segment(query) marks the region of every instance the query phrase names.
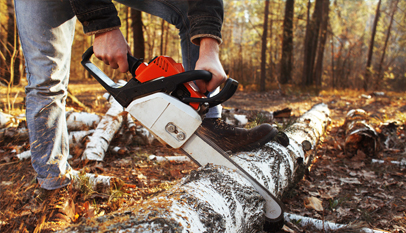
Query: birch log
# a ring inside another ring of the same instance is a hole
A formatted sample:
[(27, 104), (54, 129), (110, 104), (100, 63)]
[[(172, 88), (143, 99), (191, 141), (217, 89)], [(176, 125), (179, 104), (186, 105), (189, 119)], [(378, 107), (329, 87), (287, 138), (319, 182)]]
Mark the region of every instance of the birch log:
[(3, 113), (1, 110), (0, 112), (0, 128), (8, 127), (8, 126), (12, 125), (16, 125), (18, 123), (14, 116), (13, 116), (9, 114)]
[[(200, 168), (181, 180), (176, 186), (156, 197), (150, 199), (135, 207), (128, 207), (108, 215), (84, 221), (65, 230), (65, 232), (105, 232), (109, 231), (132, 232), (255, 232), (263, 230), (264, 220), (264, 200), (245, 178), (234, 171), (225, 167), (215, 166), (209, 164)], [(320, 104), (315, 106), (301, 117), (297, 122), (287, 129), (286, 133), (290, 139), (290, 145), (286, 148), (275, 142), (269, 142), (261, 148), (253, 151), (234, 154), (232, 158), (245, 169), (276, 196), (280, 198), (285, 190), (294, 182), (297, 168), (306, 165), (312, 161), (302, 148), (302, 142), (306, 141), (314, 147), (324, 131), (329, 120), (329, 110), (325, 104)]]
[(115, 134), (120, 128), (123, 120), (122, 113), (124, 109), (113, 97), (105, 99), (110, 99), (111, 107), (103, 117), (92, 136), (89, 137), (89, 141), (86, 145), (86, 148), (83, 154), (82, 159), (86, 160), (84, 159), (99, 161), (103, 161), (104, 157), (109, 145)]
[(95, 126), (99, 124), (101, 119), (100, 118), (97, 114), (95, 114), (84, 112), (69, 112), (66, 114), (68, 131), (79, 131), (96, 128)]
[(348, 157), (351, 157), (357, 154), (358, 151), (362, 151), (366, 155), (370, 157), (375, 156), (379, 149), (379, 138), (377, 133), (373, 127), (369, 125), (368, 120), (369, 116), (364, 110), (360, 109), (353, 109), (348, 112), (345, 120), (344, 127), (346, 129), (345, 142), (345, 152)]
[(17, 142), (27, 142), (29, 139), (28, 129), (26, 128), (8, 127), (9, 128), (0, 129), (0, 141), (7, 140)]

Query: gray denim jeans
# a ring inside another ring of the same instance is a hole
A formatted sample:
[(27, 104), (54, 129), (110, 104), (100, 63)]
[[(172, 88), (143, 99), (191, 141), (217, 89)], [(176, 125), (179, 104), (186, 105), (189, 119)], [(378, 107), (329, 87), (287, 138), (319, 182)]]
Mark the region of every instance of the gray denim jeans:
[[(32, 164), (37, 174), (37, 179), (42, 188), (51, 190), (66, 186), (71, 182), (71, 168), (67, 161), (69, 150), (68, 136), (65, 113), (65, 106), (69, 76), (71, 52), (71, 48), (74, 36), (76, 18), (72, 10), (69, 0), (15, 0), (15, 8), (18, 28), (25, 59), (28, 84), (26, 88), (26, 114), (31, 146), (31, 158)], [(199, 48), (190, 42), (189, 29), (189, 22), (187, 18), (187, 1), (179, 0), (119, 0), (119, 2), (142, 11), (158, 16), (175, 25), (180, 33), (183, 63), (186, 70), (193, 70), (199, 55)], [(212, 118), (218, 118), (221, 114), (221, 105), (211, 109), (205, 117)]]

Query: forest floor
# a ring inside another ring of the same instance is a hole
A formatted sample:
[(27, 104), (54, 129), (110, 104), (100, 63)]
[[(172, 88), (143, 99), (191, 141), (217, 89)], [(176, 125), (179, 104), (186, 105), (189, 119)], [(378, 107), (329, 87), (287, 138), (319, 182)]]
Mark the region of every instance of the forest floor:
[[(357, 91), (323, 91), (317, 95), (290, 93), (283, 94), (278, 91), (271, 91), (262, 93), (238, 91), (228, 102), (224, 103), (224, 107), (252, 110), (276, 111), (288, 107), (292, 109), (292, 116), (278, 121), (279, 126), (286, 127), (315, 104), (323, 102), (329, 105), (331, 122), (314, 152), (315, 159), (307, 174), (295, 187), (287, 192), (282, 199), (286, 212), (317, 219), (343, 224), (350, 224), (354, 232), (363, 227), (385, 230), (389, 232), (406, 232), (406, 166), (392, 165), (390, 161), (406, 161), (406, 95), (398, 93), (386, 93), (382, 96), (371, 95)], [(120, 178), (126, 184), (104, 193), (89, 189), (74, 190), (74, 195), (76, 206), (76, 223), (88, 218), (107, 214), (124, 207), (134, 205), (168, 189), (198, 166), (188, 162), (158, 162), (149, 159), (149, 155), (166, 156), (177, 155), (181, 153), (155, 142), (151, 145), (129, 144), (123, 153), (108, 152), (103, 163), (84, 164), (79, 158), (84, 148), (71, 148), (72, 159), (68, 161), (74, 169)], [(29, 149), (28, 141), (7, 140), (0, 137), (0, 232), (33, 232), (43, 213), (34, 200), (38, 193), (38, 186), (35, 181), (35, 173), (29, 160), (18, 160), (14, 154)], [(380, 133), (387, 125), (382, 123), (396, 122), (396, 127), (393, 123), (390, 147), (384, 148), (373, 158), (383, 160), (384, 164), (372, 163), (371, 156), (359, 153), (350, 157), (343, 152), (345, 131), (342, 127), (348, 110), (362, 108), (370, 115), (370, 124)], [(85, 84), (71, 83), (70, 89), (74, 95), (94, 112), (103, 115), (107, 109), (102, 98), (103, 90), (98, 84), (93, 82)], [(281, 232), (325, 232), (313, 228), (300, 226), (300, 222), (287, 223)], [(21, 88), (15, 103), (15, 109), (23, 111)], [(75, 110), (80, 108), (68, 101), (68, 107)], [(0, 103), (4, 103), (5, 94), (0, 92)], [(52, 231), (55, 226), (44, 226), (45, 231)], [(319, 200), (321, 207), (314, 207)], [(351, 232), (347, 229), (336, 232)], [(307, 202), (317, 200), (313, 205)]]

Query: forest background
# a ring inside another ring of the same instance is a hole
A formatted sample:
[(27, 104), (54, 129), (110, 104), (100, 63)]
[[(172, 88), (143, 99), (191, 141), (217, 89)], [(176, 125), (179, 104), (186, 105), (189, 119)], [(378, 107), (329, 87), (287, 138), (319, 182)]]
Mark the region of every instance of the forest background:
[[(297, 87), (319, 91), (323, 89), (358, 89), (384, 91), (406, 91), (406, 1), (396, 0), (235, 0), (224, 0), (225, 14), (223, 29), (223, 44), (221, 45), (220, 58), (224, 67), (231, 77), (239, 81), (245, 90), (263, 91), (277, 89), (281, 89), (288, 94)], [(180, 63), (181, 59), (179, 40), (176, 28), (159, 18), (116, 4), (122, 23), (121, 30), (131, 46), (136, 57), (144, 57), (146, 62), (158, 55), (168, 55)], [(18, 37), (12, 0), (0, 0), (0, 79), (2, 84), (10, 88), (25, 79), (24, 68), (24, 59)], [(80, 23), (77, 22), (71, 66), (71, 80), (83, 80), (91, 78), (80, 64), (81, 55), (92, 43), (92, 37), (84, 36)], [(106, 73), (114, 79), (130, 79), (126, 75), (105, 67), (100, 61), (99, 66), (104, 68)]]
[[(253, 116), (248, 128), (264, 120), (257, 111), (292, 110), (292, 114), (276, 119), (278, 126), (288, 125), (315, 103), (326, 102), (331, 112), (332, 123), (317, 149), (317, 157), (311, 167), (311, 171), (282, 200), (287, 208), (287, 212), (342, 224), (367, 223), (366, 227), (383, 229), (393, 232), (406, 232), (405, 186), (404, 181), (406, 168), (393, 166), (388, 161), (404, 161), (406, 109), (406, 0), (224, 0), (225, 14), (220, 59), (231, 77), (239, 81), (241, 89), (226, 104), (225, 109), (248, 110)], [(163, 165), (150, 160), (149, 155), (160, 156), (177, 155), (163, 145), (146, 145), (136, 142), (136, 135), (131, 143), (119, 134), (111, 148), (124, 145), (119, 153), (109, 149), (104, 165), (97, 164), (90, 167), (90, 172), (120, 178), (132, 186), (131, 194), (125, 197), (126, 205), (137, 203), (170, 188), (173, 183), (196, 169), (196, 164), (167, 163)], [(34, 230), (43, 212), (30, 202), (38, 187), (33, 184), (36, 174), (29, 160), (19, 161), (16, 154), (29, 149), (28, 136), (5, 137), (0, 135), (0, 208), (0, 230), (10, 231)], [(0, 0), (0, 110), (17, 116), (25, 111), (23, 88), (26, 83), (24, 68), (24, 59), (18, 37), (14, 15), (13, 0)], [(181, 57), (179, 39), (176, 28), (159, 18), (116, 4), (122, 23), (121, 30), (132, 47), (134, 55), (147, 61), (158, 55), (168, 55), (180, 63)], [(92, 37), (84, 36), (81, 24), (77, 23), (71, 63), (71, 92), (68, 101), (69, 112), (78, 111), (94, 112), (105, 115), (109, 105), (101, 96), (105, 91), (84, 69), (80, 63), (82, 54), (92, 45)], [(352, 157), (345, 155), (344, 122), (348, 110), (361, 108), (370, 113), (372, 125), (385, 137), (385, 147), (377, 157), (389, 163), (374, 165), (363, 151)], [(91, 216), (110, 213), (122, 207), (122, 199), (114, 198), (117, 192), (89, 195), (79, 190), (75, 202), (80, 207), (79, 220)], [(69, 162), (74, 169), (81, 170), (84, 165), (80, 158), (85, 148), (85, 139), (81, 144), (69, 144), (73, 157)], [(114, 70), (94, 59), (95, 63), (111, 78), (130, 80), (130, 76)], [(323, 211), (309, 209), (304, 203), (310, 196), (323, 199)], [(19, 127), (7, 127), (1, 132), (15, 132), (26, 124), (22, 118)], [(343, 183), (341, 179), (352, 180), (358, 177), (361, 184)], [(307, 232), (325, 232), (311, 230)]]

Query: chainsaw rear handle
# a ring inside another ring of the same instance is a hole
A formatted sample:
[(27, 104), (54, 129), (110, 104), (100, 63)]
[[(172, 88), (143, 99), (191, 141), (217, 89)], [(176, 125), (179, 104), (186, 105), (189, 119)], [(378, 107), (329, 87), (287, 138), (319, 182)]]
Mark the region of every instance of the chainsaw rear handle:
[[(124, 86), (120, 86), (113, 82), (109, 77), (90, 61), (90, 59), (93, 54), (93, 48), (92, 46), (82, 55), (82, 59), (81, 63), (100, 84), (124, 107), (126, 107), (136, 98), (142, 97), (149, 94), (161, 91), (170, 94), (181, 84), (201, 79), (207, 82), (211, 80), (212, 76), (210, 72), (203, 70), (199, 70), (189, 71), (177, 74), (164, 78), (155, 79), (141, 84), (135, 77), (135, 72), (139, 65), (142, 64), (142, 60), (128, 55), (129, 71), (134, 77)], [(215, 96), (208, 98), (183, 98), (182, 102), (188, 103), (193, 102), (207, 102), (210, 107), (216, 106), (230, 98), (235, 92), (239, 82), (229, 78), (221, 92)]]

